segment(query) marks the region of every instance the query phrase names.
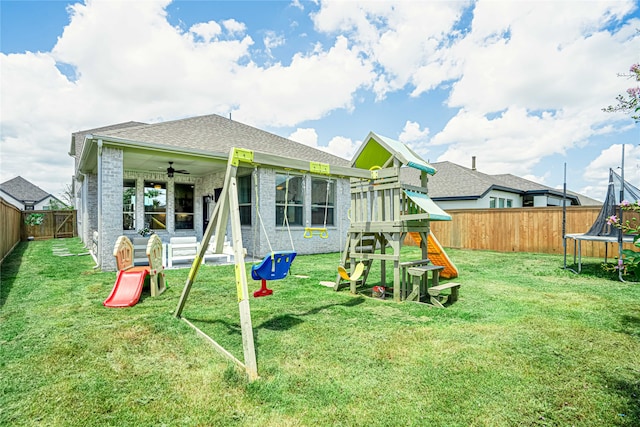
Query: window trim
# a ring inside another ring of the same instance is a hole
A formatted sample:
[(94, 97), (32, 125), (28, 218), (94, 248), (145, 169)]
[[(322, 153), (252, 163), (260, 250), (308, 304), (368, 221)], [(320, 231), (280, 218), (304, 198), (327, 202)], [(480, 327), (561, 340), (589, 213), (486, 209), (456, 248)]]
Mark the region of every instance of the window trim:
[[(195, 230), (195, 184), (191, 183), (178, 183), (174, 182), (173, 201), (174, 230)], [(178, 191), (177, 190), (178, 186), (186, 186), (190, 187), (192, 199), (191, 206), (191, 212), (183, 211), (178, 211), (177, 208), (178, 205), (177, 200)], [(182, 222), (177, 220), (179, 215), (191, 216), (191, 228), (179, 228), (178, 224)]]
[[(287, 210), (293, 208), (295, 213), (300, 212), (300, 220), (292, 223), (287, 221), (289, 226), (305, 227), (305, 202), (306, 196), (305, 191), (306, 183), (305, 174), (280, 173), (276, 172), (275, 179), (275, 196), (274, 200), (275, 208), (275, 216), (274, 221), (277, 228), (288, 227), (284, 222), (284, 215), (282, 223), (278, 221), (278, 210), (286, 206)], [(284, 189), (278, 189), (278, 179), (279, 175), (285, 177), (285, 185), (288, 180), (295, 179), (300, 179), (300, 202), (292, 202), (285, 200), (285, 202), (278, 202), (278, 191), (284, 191)]]
[[(123, 195), (123, 211), (122, 209), (123, 221), (122, 226), (123, 230), (136, 230), (137, 219), (136, 216), (136, 210), (137, 188), (137, 180), (132, 178), (124, 178), (122, 183)], [(132, 210), (125, 210), (125, 189), (132, 189), (131, 201), (132, 202), (128, 204), (132, 207)], [(132, 223), (131, 228), (126, 228), (125, 225), (126, 224), (125, 217), (127, 214), (131, 215), (132, 220), (131, 223)], [(132, 183), (132, 186), (126, 186), (126, 182)]]
[[(236, 178), (238, 197), (238, 203), (240, 222), (241, 226), (253, 226), (253, 220), (252, 216), (253, 208), (254, 197), (253, 196), (254, 174), (248, 174), (246, 175), (239, 176)], [(245, 186), (248, 180), (248, 202), (241, 202), (240, 191), (241, 193), (241, 186)], [(243, 216), (241, 213), (242, 209), (248, 207), (248, 215)]]
[[(311, 212), (311, 216), (310, 220), (311, 226), (320, 226), (324, 227), (329, 226), (335, 226), (336, 197), (337, 179), (311, 176), (311, 199), (310, 204)], [(324, 193), (325, 197), (322, 203), (313, 203), (313, 195), (314, 181), (324, 181), (325, 185), (325, 189)], [(314, 222), (314, 214), (313, 216), (314, 209), (318, 209), (322, 211), (322, 222)], [(329, 192), (329, 196), (327, 199), (327, 185), (328, 184)], [(325, 218), (325, 212), (326, 214), (326, 221)]]
[[(156, 182), (147, 180), (144, 180), (143, 185), (143, 193), (144, 223), (144, 227), (153, 230), (167, 230), (167, 220), (169, 213), (167, 195), (168, 197), (168, 183), (163, 181)], [(162, 211), (147, 211), (147, 206), (150, 206), (145, 203), (147, 197), (146, 194), (147, 189), (156, 189), (155, 186), (160, 184), (162, 190), (164, 190), (165, 203), (163, 204), (164, 210)], [(151, 222), (147, 223), (147, 216), (151, 217), (154, 215), (161, 215), (164, 214), (165, 218), (164, 228), (160, 227), (152, 227), (153, 224)]]

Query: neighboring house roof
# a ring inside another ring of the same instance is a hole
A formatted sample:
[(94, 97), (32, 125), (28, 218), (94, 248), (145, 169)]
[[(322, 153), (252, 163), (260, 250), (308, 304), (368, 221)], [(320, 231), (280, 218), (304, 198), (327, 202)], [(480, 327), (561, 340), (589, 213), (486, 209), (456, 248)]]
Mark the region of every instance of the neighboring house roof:
[(50, 196), (53, 197), (53, 196), (20, 176), (19, 176), (0, 184), (0, 190), (1, 190), (10, 196), (24, 204), (26, 202), (39, 202)]
[[(435, 201), (456, 200), (473, 200), (482, 198), (490, 191), (495, 190), (509, 192), (521, 195), (541, 195), (546, 194), (563, 197), (562, 191), (510, 174), (489, 175), (448, 161), (432, 163), (432, 166), (438, 171), (435, 175), (429, 178), (428, 188), (430, 197)], [(574, 192), (567, 191), (567, 197), (580, 205), (601, 205), (599, 201), (578, 194)], [(402, 173), (403, 179), (412, 184), (419, 185), (419, 173), (410, 169), (403, 169)]]
[(87, 131), (93, 139), (101, 138), (107, 141), (115, 141), (134, 146), (141, 146), (151, 148), (173, 147), (196, 153), (207, 153), (213, 155), (226, 157), (232, 147), (243, 148), (270, 154), (343, 166), (349, 166), (349, 161), (323, 151), (218, 115), (206, 115), (202, 116), (151, 124), (146, 124), (135, 126), (129, 126), (118, 129)]

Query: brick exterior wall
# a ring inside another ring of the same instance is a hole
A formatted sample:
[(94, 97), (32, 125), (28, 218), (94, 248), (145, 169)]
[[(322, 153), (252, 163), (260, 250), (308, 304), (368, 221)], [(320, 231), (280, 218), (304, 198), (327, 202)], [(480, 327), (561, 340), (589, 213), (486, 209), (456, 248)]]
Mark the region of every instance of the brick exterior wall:
[(99, 247), (100, 255), (99, 259), (102, 270), (107, 271), (116, 271), (116, 265), (113, 255), (113, 249), (116, 241), (123, 231), (123, 220), (122, 216), (123, 206), (123, 150), (109, 147), (103, 147), (102, 152), (102, 170), (99, 174), (101, 185), (102, 224), (99, 229), (100, 233), (100, 241)]
[[(164, 172), (146, 173), (122, 170), (123, 160), (123, 150), (104, 146), (102, 152), (101, 194), (102, 212), (102, 224), (98, 229), (98, 174), (86, 174), (83, 187), (87, 201), (82, 221), (83, 225), (82, 235), (86, 245), (91, 243), (93, 230), (101, 230), (98, 261), (103, 271), (115, 271), (116, 267), (112, 252), (115, 242), (120, 235), (126, 235), (130, 238), (139, 237), (137, 231), (144, 228), (144, 181), (166, 182), (167, 198), (167, 230), (154, 230), (164, 243), (168, 243), (170, 238), (176, 236), (195, 236), (201, 241), (203, 234), (203, 195), (214, 195), (216, 188), (222, 188), (225, 172), (215, 172), (203, 177), (191, 177), (187, 175), (180, 175), (169, 179)], [(291, 249), (291, 244), (287, 228), (275, 224), (276, 170), (258, 168), (258, 185), (260, 210), (268, 238), (262, 230), (255, 209), (255, 189), (252, 181), (252, 226), (241, 226), (243, 245), (249, 255), (261, 258), (270, 253), (268, 239), (274, 251)], [(336, 188), (335, 225), (327, 227), (329, 237), (325, 240), (316, 235), (308, 239), (304, 238), (304, 226), (291, 226), (290, 228), (295, 250), (300, 254), (338, 252), (342, 251), (349, 222), (347, 216), (350, 203), (349, 179), (338, 179)], [(174, 186), (176, 182), (194, 184), (194, 230), (174, 230)], [(123, 230), (122, 210), (123, 206), (123, 179), (134, 179), (136, 183), (136, 230)], [(311, 175), (301, 174), (304, 178), (304, 211), (303, 215), (305, 226), (311, 226)], [(227, 236), (231, 240), (231, 224), (227, 224)], [(240, 174), (245, 174), (249, 171), (240, 169)]]
[[(276, 224), (275, 206), (276, 194), (276, 171), (272, 169), (259, 169), (258, 185), (259, 189), (259, 202), (260, 213), (266, 230), (269, 235), (265, 236), (255, 212), (251, 215), (253, 223), (258, 225), (255, 247), (257, 257), (263, 257), (270, 252), (268, 240), (274, 251), (292, 249), (291, 240), (297, 253), (302, 254), (341, 252), (345, 241), (345, 237), (349, 224), (347, 215), (350, 204), (350, 187), (348, 179), (337, 179), (336, 202), (334, 209), (335, 221), (335, 226), (327, 226), (328, 238), (324, 239), (316, 235), (311, 238), (304, 238), (305, 227), (311, 227), (311, 181), (312, 177), (308, 174), (297, 174), (304, 177), (304, 201), (303, 216), (304, 226), (290, 226), (291, 239), (287, 228)], [(245, 230), (250, 227), (243, 227), (243, 240), (248, 252), (252, 253), (254, 245), (253, 239), (245, 239)], [(255, 227), (251, 227), (250, 233), (249, 237), (253, 237)], [(255, 204), (255, 191), (251, 198)]]

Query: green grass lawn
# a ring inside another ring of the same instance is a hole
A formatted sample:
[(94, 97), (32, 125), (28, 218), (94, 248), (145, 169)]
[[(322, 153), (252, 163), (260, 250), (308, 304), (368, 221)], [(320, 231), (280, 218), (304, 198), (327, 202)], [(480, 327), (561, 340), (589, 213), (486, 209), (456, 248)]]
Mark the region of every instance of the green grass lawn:
[[(640, 426), (640, 284), (622, 283), (599, 269), (600, 259), (587, 259), (581, 276), (562, 269), (562, 256), (447, 250), (460, 271), (460, 300), (444, 310), (417, 303), (397, 303), (339, 292), (319, 285), (320, 280), (334, 280), (340, 254), (298, 256), (292, 271), (309, 279), (292, 277), (269, 284), (275, 295), (250, 300), (260, 379), (252, 383), (183, 322), (172, 317), (189, 269), (167, 270), (168, 291), (154, 299), (146, 291), (136, 307), (112, 310), (101, 306), (114, 284), (115, 273), (93, 272), (91, 256), (54, 256), (54, 248), (64, 245), (73, 253), (84, 252), (78, 239), (22, 242), (2, 265), (0, 304), (0, 425), (19, 426), (429, 426)], [(183, 315), (242, 360), (242, 348), (233, 266), (201, 266)], [(406, 256), (418, 253), (410, 247)], [(251, 291), (260, 285), (250, 281)]]

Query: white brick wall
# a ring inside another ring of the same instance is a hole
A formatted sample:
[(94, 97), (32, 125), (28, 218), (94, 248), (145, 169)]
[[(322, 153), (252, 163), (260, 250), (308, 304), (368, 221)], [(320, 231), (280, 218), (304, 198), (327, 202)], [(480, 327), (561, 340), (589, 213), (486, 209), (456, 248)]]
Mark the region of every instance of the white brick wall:
[(121, 149), (104, 147), (102, 153), (102, 172), (100, 175), (102, 190), (101, 198), (102, 208), (102, 227), (99, 228), (102, 241), (100, 245), (100, 257), (99, 259), (102, 269), (106, 271), (114, 271), (116, 268), (115, 258), (113, 256), (113, 248), (117, 239), (122, 233), (123, 224), (122, 220), (123, 202), (123, 172), (122, 168), (123, 162), (123, 153)]
[[(115, 261), (112, 254), (113, 246), (120, 235), (124, 234), (132, 238), (138, 236), (136, 231), (144, 227), (144, 181), (167, 182), (167, 230), (156, 230), (157, 235), (166, 243), (173, 236), (196, 236), (198, 240), (202, 240), (202, 195), (213, 194), (215, 189), (223, 186), (224, 173), (213, 173), (207, 176), (198, 178), (183, 176), (171, 179), (163, 172), (145, 174), (131, 171), (122, 171), (123, 153), (121, 149), (104, 147), (102, 155), (102, 220), (99, 262), (103, 271), (115, 271)], [(349, 179), (337, 179), (335, 218), (336, 225), (327, 227), (329, 236), (326, 240), (316, 236), (309, 239), (304, 239), (304, 226), (294, 226), (290, 227), (295, 249), (300, 254), (338, 252), (342, 251), (349, 222), (347, 216), (350, 203)], [(275, 183), (276, 171), (272, 169), (258, 169), (258, 176), (260, 212), (273, 250), (291, 250), (291, 244), (287, 228), (275, 225)], [(174, 225), (173, 208), (174, 181), (194, 184), (194, 230), (173, 230)], [(261, 228), (254, 208), (252, 212), (252, 226), (242, 226), (243, 244), (249, 254), (260, 258), (270, 253), (267, 238)], [(122, 183), (124, 178), (136, 180), (136, 230), (122, 231)], [(97, 188), (97, 175), (88, 174), (85, 179), (88, 196), (86, 225), (83, 235), (86, 243), (91, 241), (92, 231), (98, 229)], [(306, 226), (311, 226), (311, 176), (303, 173), (304, 179), (304, 220)], [(252, 184), (252, 199), (255, 204), (255, 191)], [(227, 226), (227, 234), (231, 240), (230, 226)]]

